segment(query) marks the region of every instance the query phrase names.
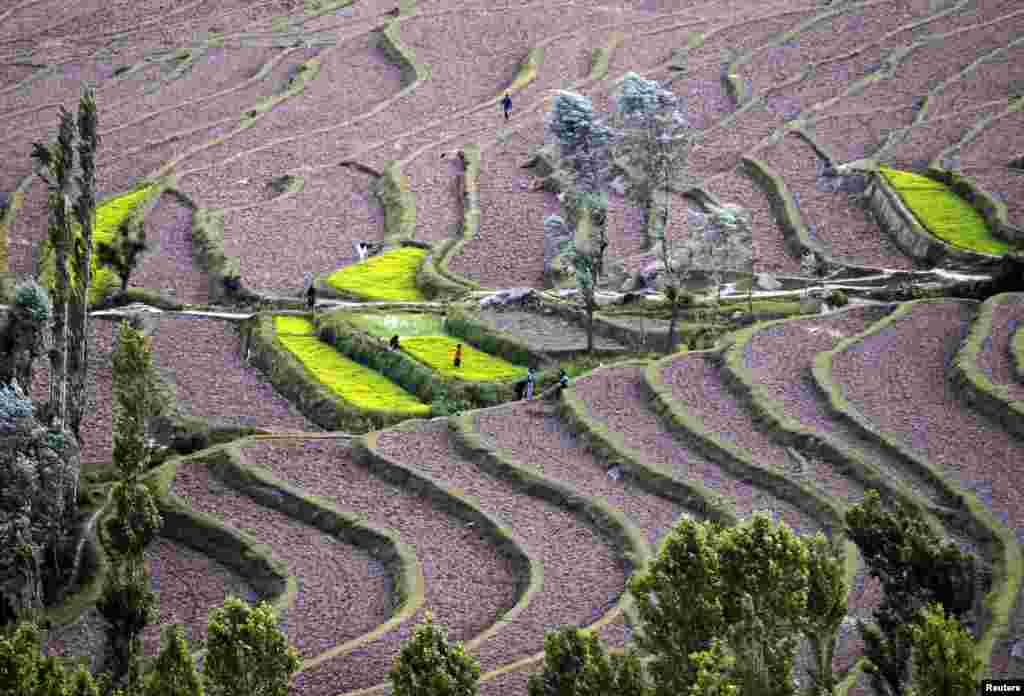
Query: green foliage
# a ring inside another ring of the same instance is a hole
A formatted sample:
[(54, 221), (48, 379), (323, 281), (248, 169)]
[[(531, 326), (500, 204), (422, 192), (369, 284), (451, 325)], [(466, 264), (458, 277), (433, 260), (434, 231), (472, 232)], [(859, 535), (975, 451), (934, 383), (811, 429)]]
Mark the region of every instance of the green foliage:
[(125, 562), (113, 564), (108, 573), (102, 594), (95, 607), (108, 623), (107, 631), (108, 643), (108, 669), (115, 683), (127, 680), (128, 691), (133, 693), (139, 677), (141, 649), (141, 634), (146, 626), (157, 618), (157, 598), (151, 586), (151, 579), (143, 563), (138, 558), (138, 562)]
[[(327, 343), (320, 340), (312, 323), (303, 317), (289, 316), (276, 316), (274, 322), (278, 338), (285, 347), (298, 357), (308, 371), (318, 380), (347, 402), (359, 408), (417, 415), (426, 415), (429, 411), (429, 406), (380, 373), (347, 357)], [(375, 359), (382, 362), (395, 360), (385, 356), (386, 350), (378, 349)]]
[(163, 525), (163, 519), (156, 501), (156, 496), (148, 485), (133, 478), (115, 483), (112, 497), (113, 507), (113, 514), (104, 524), (104, 533), (101, 537), (105, 548), (116, 560), (140, 559), (146, 547), (155, 539)]
[(1001, 255), (1010, 251), (1009, 243), (993, 235), (981, 213), (944, 183), (922, 175), (881, 167), (880, 172), (927, 231), (941, 240), (958, 247), (986, 254)]
[(97, 251), (98, 263), (113, 270), (120, 279), (122, 293), (126, 290), (132, 273), (141, 259), (141, 255), (148, 249), (145, 230), (142, 220), (135, 218), (125, 218), (118, 227), (115, 237), (110, 241), (100, 241), (97, 245)]
[(424, 301), (424, 296), (416, 285), (417, 269), (427, 254), (427, 250), (410, 246), (398, 248), (341, 269), (331, 274), (326, 281), (328, 285), (340, 291), (351, 294), (366, 300), (395, 301)]
[(166, 399), (160, 389), (157, 375), (153, 365), (149, 338), (126, 322), (122, 322), (113, 359), (113, 390), (115, 399), (114, 422), (114, 460), (124, 479), (145, 471), (152, 450), (148, 434), (150, 421), (163, 413), (167, 406)]
[[(96, 209), (96, 224), (93, 233), (93, 247), (98, 250), (101, 245), (116, 245), (120, 227), (125, 224), (133, 228), (137, 226), (141, 229), (141, 219), (136, 219), (138, 208), (153, 194), (155, 187), (149, 186), (106, 200)], [(98, 253), (91, 257), (91, 281), (89, 291), (89, 304), (93, 306), (112, 293), (119, 285), (116, 272), (112, 267), (101, 265)], [(41, 263), (42, 270), (39, 278), (44, 285), (52, 287), (55, 280), (56, 269), (52, 243), (44, 247)], [(82, 226), (75, 221), (72, 228), (72, 233), (75, 240), (81, 240)], [(73, 267), (69, 267), (71, 285), (76, 285), (78, 281)], [(132, 234), (139, 234), (133, 230)]]
[(688, 658), (693, 665), (695, 672), (695, 678), (686, 694), (690, 696), (740, 696), (739, 687), (731, 680), (731, 675), (735, 666), (735, 659), (729, 651), (724, 641), (718, 638), (714, 638), (710, 642), (708, 649), (691, 654)]
[(14, 305), (24, 311), (34, 322), (46, 322), (52, 314), (52, 307), (48, 292), (33, 280), (28, 280), (17, 285), (15, 290)]
[(829, 540), (820, 532), (807, 543), (809, 553), (808, 574), (808, 592), (806, 621), (803, 630), (811, 645), (815, 663), (810, 669), (810, 676), (813, 686), (811, 692), (817, 694), (833, 694), (836, 684), (832, 666), (839, 628), (846, 615), (848, 589), (845, 579), (844, 556), (838, 544)]
[(144, 683), (143, 696), (205, 696), (202, 680), (196, 668), (195, 663), (189, 651), (189, 647), (179, 624), (164, 627), (162, 648), (153, 666)]
[(835, 289), (828, 294), (826, 298), (827, 303), (833, 307), (841, 308), (847, 306), (849, 303), (849, 299), (846, 293), (839, 289)]
[(0, 696), (100, 696), (90, 672), (80, 665), (72, 675), (67, 674), (59, 658), (52, 656), (45, 656), (41, 653), (39, 631), (32, 623), (22, 622), (10, 628), (7, 635), (0, 635)]
[(955, 616), (947, 614), (940, 604), (931, 604), (923, 610), (917, 622), (910, 627), (912, 646), (914, 682), (913, 696), (956, 696), (979, 693), (979, 679), (985, 664), (974, 654), (974, 642), (972, 636)]
[(861, 624), (860, 629), (866, 645), (865, 654), (869, 661), (866, 668), (876, 692), (882, 696), (901, 696), (908, 676), (908, 663), (911, 652), (911, 635), (908, 629), (923, 608), (930, 603), (938, 603), (958, 619), (967, 615), (974, 605), (975, 583), (975, 562), (973, 556), (960, 550), (956, 545), (940, 538), (928, 525), (918, 510), (895, 503), (891, 511), (883, 508), (878, 492), (872, 489), (861, 503), (851, 508), (845, 515), (850, 537), (858, 546), (871, 574), (881, 582), (884, 593), (884, 600), (874, 612), (875, 625)]
[(529, 676), (528, 696), (641, 696), (648, 691), (639, 662), (635, 654), (609, 657), (599, 638), (591, 632), (570, 626), (565, 626), (555, 631), (549, 631), (545, 637), (545, 650), (544, 667), (542, 673)]
[[(791, 672), (801, 633), (809, 622), (809, 552), (803, 541), (784, 524), (776, 524), (760, 513), (737, 527), (723, 528), (714, 523), (682, 518), (673, 528), (660, 555), (643, 574), (634, 576), (629, 583), (643, 624), (638, 645), (653, 656), (650, 668), (659, 696), (687, 693), (698, 682), (700, 669), (706, 670), (705, 683), (736, 684), (742, 693), (783, 695), (794, 693)], [(713, 639), (722, 638), (735, 662), (718, 678), (716, 670), (725, 670), (725, 661), (715, 657)]]
[(207, 695), (212, 696), (287, 696), (292, 676), (302, 665), (298, 655), (278, 626), (276, 612), (268, 602), (262, 602), (253, 608), (237, 597), (229, 596), (221, 607), (213, 609), (210, 614), (206, 644), (208, 650), (204, 664), (204, 679)]
[(36, 693), (40, 667), (39, 638), (38, 628), (29, 623), (19, 623), (9, 635), (0, 636), (0, 696), (22, 696), (27, 693)]
[(473, 696), (477, 693), (480, 670), (478, 662), (466, 653), (461, 642), (449, 644), (444, 628), (433, 623), (432, 614), (427, 610), (424, 622), (416, 627), (413, 637), (405, 642), (388, 676), (392, 683), (392, 696)]

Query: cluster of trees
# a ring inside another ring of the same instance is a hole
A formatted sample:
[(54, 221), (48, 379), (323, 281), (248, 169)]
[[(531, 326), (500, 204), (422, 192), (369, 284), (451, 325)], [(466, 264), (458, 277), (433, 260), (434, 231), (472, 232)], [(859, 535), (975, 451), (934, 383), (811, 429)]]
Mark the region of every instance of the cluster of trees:
[(38, 629), (30, 622), (8, 627), (8, 635), (0, 640), (0, 696), (203, 696), (285, 696), (301, 661), (277, 626), (277, 615), (266, 602), (252, 608), (241, 599), (230, 598), (210, 615), (203, 671), (200, 676), (180, 626), (165, 628), (162, 650), (147, 672), (142, 664), (141, 633), (156, 617), (157, 601), (144, 558), (145, 549), (160, 531), (163, 521), (150, 481), (145, 477), (155, 448), (147, 433), (150, 421), (164, 410), (166, 404), (154, 371), (149, 340), (142, 329), (125, 322), (121, 325), (113, 363), (115, 409), (113, 458), (119, 474), (112, 491), (110, 514), (102, 524), (100, 538), (111, 565), (97, 609), (107, 622), (107, 653), (101, 672), (96, 678), (81, 665), (73, 672), (66, 671), (60, 659), (40, 654)]
[(702, 203), (703, 212), (688, 209), (686, 233), (674, 236), (670, 233), (672, 193), (689, 191), (694, 185), (685, 168), (693, 140), (682, 101), (660, 83), (629, 72), (622, 80), (615, 95), (615, 109), (610, 119), (602, 119), (595, 111), (590, 99), (574, 92), (558, 91), (547, 119), (547, 130), (571, 176), (571, 189), (564, 198), (571, 227), (578, 228), (581, 217), (588, 217), (589, 240), (576, 239), (571, 257), (588, 324), (588, 353), (593, 347), (593, 314), (597, 307), (595, 294), (603, 273), (608, 242), (606, 227), (611, 172), (625, 171), (625, 197), (640, 209), (645, 226), (657, 245), (671, 311), (669, 346), (673, 345), (679, 312), (688, 297), (682, 290), (695, 269), (706, 272), (720, 294), (726, 270), (753, 271), (754, 262), (749, 213), (739, 206)]
[(263, 603), (253, 607), (237, 597), (228, 597), (222, 606), (210, 612), (202, 672), (198, 670), (188, 643), (179, 624), (164, 629), (161, 649), (148, 670), (131, 687), (115, 688), (110, 672), (95, 676), (81, 664), (69, 671), (59, 658), (41, 654), (39, 630), (31, 623), (20, 623), (0, 639), (0, 696), (194, 696), (287, 696), (292, 676), (300, 667), (300, 659), (278, 627), (277, 614), (269, 604)]
[[(592, 631), (566, 626), (546, 635), (543, 669), (529, 679), (528, 696), (797, 696), (823, 696), (836, 693), (837, 677), (831, 669), (839, 628), (848, 613), (842, 549), (820, 534), (806, 540), (762, 513), (733, 528), (684, 518), (672, 530), (658, 558), (629, 584), (640, 618), (634, 649), (612, 655)], [(881, 579), (886, 595), (872, 622), (859, 622), (867, 644), (867, 668), (878, 696), (960, 696), (975, 692), (983, 665), (974, 654), (974, 638), (962, 622), (973, 599), (973, 559), (936, 535), (917, 511), (899, 506), (885, 509), (875, 492), (849, 511), (846, 522), (872, 574)], [(471, 696), (477, 693), (480, 668), (459, 643), (451, 644), (429, 615), (404, 646), (390, 675), (394, 696)], [(813, 653), (802, 687), (793, 671), (797, 652), (804, 639)]]

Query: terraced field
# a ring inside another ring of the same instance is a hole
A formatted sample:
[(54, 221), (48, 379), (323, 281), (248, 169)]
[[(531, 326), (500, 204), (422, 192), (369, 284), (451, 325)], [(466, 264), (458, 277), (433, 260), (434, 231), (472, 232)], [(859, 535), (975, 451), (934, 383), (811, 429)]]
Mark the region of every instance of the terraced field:
[[(1014, 0), (696, 0), (558, 1), (349, 0), (13, 1), (0, 10), (0, 192), (10, 197), (0, 228), (0, 273), (35, 276), (47, 230), (47, 188), (32, 173), (31, 144), (53, 137), (60, 105), (73, 107), (85, 80), (95, 85), (101, 131), (97, 194), (102, 200), (157, 179), (168, 187), (145, 216), (149, 246), (130, 286), (194, 308), (227, 299), (249, 302), (239, 316), (166, 314), (147, 320), (156, 364), (175, 401), (174, 417), (241, 440), (163, 465), (170, 532), (148, 552), (164, 620), (183, 622), (193, 640), (202, 638), (206, 611), (228, 592), (272, 599), (283, 611), (283, 626), (305, 660), (292, 690), (298, 696), (380, 694), (397, 648), (428, 608), (483, 664), (483, 695), (523, 695), (527, 676), (539, 668), (544, 632), (564, 623), (593, 627), (615, 647), (630, 641), (633, 619), (624, 589), (628, 576), (654, 555), (666, 531), (682, 513), (729, 523), (766, 509), (802, 534), (841, 534), (840, 516), (871, 487), (922, 509), (941, 533), (978, 552), (992, 572), (991, 617), (979, 629), (979, 651), (991, 675), (1023, 677), (1024, 611), (1019, 462), (1024, 461), (1024, 299), (1011, 293), (977, 304), (949, 301), (867, 306), (748, 327), (710, 350), (600, 367), (573, 381), (555, 402), (521, 401), (441, 419), (417, 419), (361, 436), (322, 432), (314, 423), (330, 403), (329, 386), (284, 390), (287, 358), (268, 358), (238, 323), (259, 300), (297, 309), (309, 284), (339, 270), (358, 276), (356, 242), (447, 251), (439, 266), (453, 285), (491, 289), (544, 284), (544, 217), (566, 212), (523, 166), (545, 141), (544, 120), (554, 89), (579, 90), (606, 113), (619, 78), (629, 71), (666, 81), (683, 99), (694, 139), (689, 170), (706, 194), (750, 210), (757, 272), (799, 274), (799, 247), (810, 244), (834, 264), (905, 270), (917, 265), (883, 231), (856, 192), (831, 175), (837, 166), (861, 160), (898, 168), (955, 167), (998, 202), (1004, 223), (1024, 227), (1024, 173), (1010, 162), (1024, 154), (1024, 12)], [(547, 364), (582, 350), (586, 332), (559, 314), (480, 308), (480, 323), (525, 346)], [(95, 469), (110, 463), (112, 445), (111, 358), (117, 324), (96, 320), (82, 461)], [(654, 260), (638, 209), (611, 195), (608, 263), (630, 274)], [(862, 653), (851, 619), (867, 616), (879, 600), (879, 586), (857, 562), (835, 667), (845, 675)], [(87, 612), (77, 624), (54, 631), (48, 649), (64, 654), (94, 655), (97, 616)], [(687, 235), (686, 197), (676, 195), (668, 232)], [(606, 357), (631, 351), (622, 337), (599, 336), (596, 347)], [(41, 361), (32, 390), (37, 397), (48, 389), (48, 371)], [(386, 376), (411, 388), (408, 365)], [(851, 673), (851, 694), (868, 693), (864, 678)], [(498, 101), (507, 91), (514, 103), (507, 122)]]

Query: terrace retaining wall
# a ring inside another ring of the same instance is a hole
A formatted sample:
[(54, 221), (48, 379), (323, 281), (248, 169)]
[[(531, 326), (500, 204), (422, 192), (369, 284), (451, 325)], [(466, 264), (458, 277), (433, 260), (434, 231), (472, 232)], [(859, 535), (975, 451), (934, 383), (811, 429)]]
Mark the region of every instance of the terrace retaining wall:
[[(900, 198), (898, 194), (878, 171), (868, 173), (869, 182), (865, 194), (870, 209), (880, 227), (890, 236), (901, 251), (920, 263), (936, 266), (948, 261), (971, 265), (996, 262), (1001, 257), (959, 249), (940, 240), (926, 230)], [(937, 170), (928, 170), (925, 175), (948, 185), (953, 179), (944, 179)], [(959, 195), (964, 195), (961, 191), (967, 191), (967, 184), (958, 178), (959, 183), (952, 188)], [(964, 196), (973, 204), (984, 199), (975, 192), (974, 199)], [(986, 214), (984, 206), (978, 209), (988, 222), (993, 212)]]

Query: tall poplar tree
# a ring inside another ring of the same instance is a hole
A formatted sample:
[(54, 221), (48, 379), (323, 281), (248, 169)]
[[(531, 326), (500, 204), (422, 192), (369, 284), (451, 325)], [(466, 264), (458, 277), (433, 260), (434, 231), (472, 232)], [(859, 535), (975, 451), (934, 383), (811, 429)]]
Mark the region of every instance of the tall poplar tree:
[(55, 286), (53, 290), (53, 348), (50, 354), (51, 369), (50, 382), (50, 407), (59, 427), (63, 427), (67, 417), (68, 307), (72, 292), (68, 266), (68, 255), (73, 236), (71, 217), (71, 186), (75, 163), (75, 122), (70, 112), (61, 107), (57, 142), (48, 147), (38, 143), (33, 144), (32, 157), (38, 162), (37, 175), (45, 181), (49, 189), (49, 239), (53, 250), (55, 262)]
[(70, 328), (69, 367), (70, 396), (68, 406), (69, 427), (80, 441), (80, 427), (87, 401), (86, 389), (89, 352), (89, 292), (91, 285), (91, 274), (96, 207), (95, 188), (95, 159), (99, 143), (97, 111), (93, 91), (87, 87), (80, 100), (77, 121), (80, 173), (77, 178), (78, 194), (73, 210), (82, 234), (75, 239), (74, 252), (74, 263), (76, 282)]

